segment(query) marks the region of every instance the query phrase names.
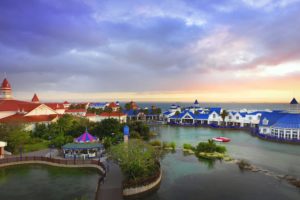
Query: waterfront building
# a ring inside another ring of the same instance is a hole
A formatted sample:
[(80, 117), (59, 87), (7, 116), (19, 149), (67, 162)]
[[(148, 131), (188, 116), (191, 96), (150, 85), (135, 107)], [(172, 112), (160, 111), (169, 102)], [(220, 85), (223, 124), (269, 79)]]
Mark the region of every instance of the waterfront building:
[(6, 78), (5, 78), (2, 83), (0, 90), (1, 95), (0, 102), (0, 123), (21, 123), (25, 124), (25, 130), (33, 130), (37, 124), (49, 124), (56, 121), (65, 110), (62, 103), (41, 103), (37, 95), (35, 94), (30, 102), (18, 100), (14, 99), (12, 93), (12, 89), (10, 84)]
[(290, 107), (289, 112), (280, 112), (264, 113), (261, 118), (261, 120), (259, 126), (259, 134), (267, 136), (271, 138), (275, 138), (283, 140), (300, 140), (300, 115), (298, 112), (298, 103), (297, 101), (294, 97), (293, 99), (290, 103)]
[(99, 122), (105, 119), (110, 119), (110, 118), (118, 120), (121, 123), (126, 123), (127, 121), (127, 115), (122, 112), (103, 112), (98, 115), (94, 113), (87, 113), (86, 112), (85, 117), (91, 121), (95, 122)]
[(69, 109), (65, 111), (65, 114), (67, 114), (75, 116), (82, 117), (86, 116), (87, 110), (85, 109)]
[(114, 102), (110, 102), (112, 103), (109, 103), (107, 107), (111, 109), (113, 111), (111, 112), (116, 112), (120, 110), (120, 106), (116, 103)]
[(101, 109), (104, 110), (109, 104), (110, 103), (104, 102), (105, 103), (98, 102), (96, 103), (91, 103), (89, 104), (89, 108)]

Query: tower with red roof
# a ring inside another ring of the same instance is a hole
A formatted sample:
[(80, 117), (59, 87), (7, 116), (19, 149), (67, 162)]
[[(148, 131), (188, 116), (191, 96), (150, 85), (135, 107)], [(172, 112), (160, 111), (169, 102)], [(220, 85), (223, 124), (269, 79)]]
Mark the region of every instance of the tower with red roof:
[(12, 99), (12, 91), (11, 86), (7, 79), (5, 78), (2, 83), (0, 90), (1, 90), (1, 94), (0, 99), (5, 99), (3, 100)]
[(38, 97), (35, 93), (32, 99), (32, 103), (40, 103), (40, 102)]

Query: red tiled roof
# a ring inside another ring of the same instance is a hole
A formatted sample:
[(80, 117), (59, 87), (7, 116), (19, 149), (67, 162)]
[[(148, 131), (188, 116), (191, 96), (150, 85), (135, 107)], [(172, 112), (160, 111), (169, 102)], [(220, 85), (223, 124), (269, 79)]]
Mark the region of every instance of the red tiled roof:
[(54, 110), (61, 109), (65, 109), (64, 105), (62, 104), (64, 103), (45, 103), (45, 105), (46, 105), (52, 109)]
[(13, 115), (0, 119), (0, 123), (9, 123), (16, 122), (31, 123), (46, 122), (50, 122), (60, 116), (58, 115), (46, 115), (28, 116), (24, 116), (24, 114), (16, 114), (14, 115)]
[(67, 113), (71, 113), (82, 112), (86, 112), (86, 109), (71, 109), (64, 111)]
[(99, 114), (99, 116), (106, 117), (115, 117), (124, 116), (127, 115), (121, 112), (110, 112), (112, 113), (106, 112), (102, 112), (104, 113)]
[(32, 99), (32, 102), (37, 103), (39, 103), (39, 99), (37, 95), (35, 93)]
[(0, 100), (0, 111), (20, 111), (29, 112), (41, 105), (42, 104), (36, 103), (28, 102), (16, 100)]
[(2, 89), (11, 89), (11, 86), (7, 79), (5, 78), (2, 83), (1, 88)]
[(98, 116), (94, 113), (85, 113), (87, 114), (84, 116), (89, 117)]
[(115, 102), (110, 102), (112, 103), (109, 103), (108, 107), (112, 108), (119, 107)]
[(67, 101), (64, 101), (63, 105), (64, 104), (71, 104)]

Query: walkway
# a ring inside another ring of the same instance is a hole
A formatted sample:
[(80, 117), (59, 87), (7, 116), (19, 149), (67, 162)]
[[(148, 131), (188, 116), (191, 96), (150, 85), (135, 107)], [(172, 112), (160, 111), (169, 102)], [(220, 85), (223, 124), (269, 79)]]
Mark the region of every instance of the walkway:
[(107, 175), (105, 178), (104, 184), (99, 185), (100, 189), (99, 194), (97, 200), (121, 200), (123, 199), (122, 194), (122, 184), (123, 176), (121, 170), (118, 165), (112, 162), (109, 162), (109, 170), (107, 170)]

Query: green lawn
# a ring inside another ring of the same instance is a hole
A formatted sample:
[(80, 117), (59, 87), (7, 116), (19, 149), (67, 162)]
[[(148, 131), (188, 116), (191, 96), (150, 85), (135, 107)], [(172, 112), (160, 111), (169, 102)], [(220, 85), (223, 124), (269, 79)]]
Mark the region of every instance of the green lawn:
[(25, 153), (29, 152), (36, 151), (44, 149), (47, 149), (49, 146), (49, 141), (44, 140), (30, 144), (25, 144), (23, 148), (23, 150)]

